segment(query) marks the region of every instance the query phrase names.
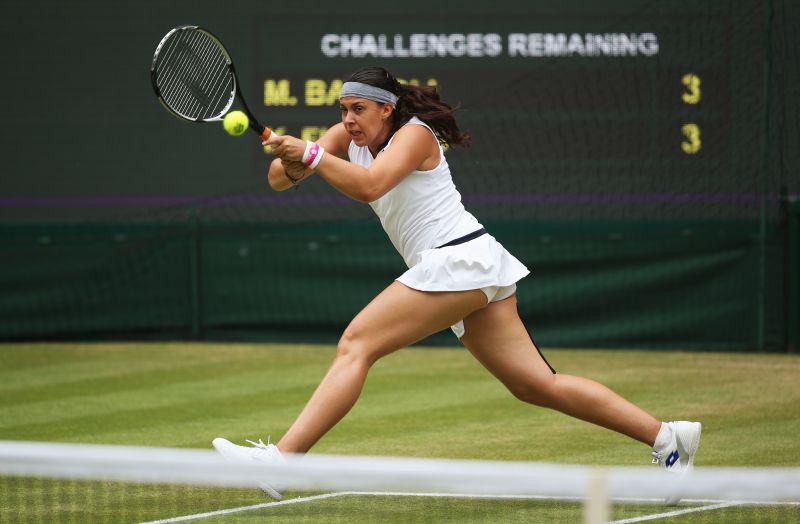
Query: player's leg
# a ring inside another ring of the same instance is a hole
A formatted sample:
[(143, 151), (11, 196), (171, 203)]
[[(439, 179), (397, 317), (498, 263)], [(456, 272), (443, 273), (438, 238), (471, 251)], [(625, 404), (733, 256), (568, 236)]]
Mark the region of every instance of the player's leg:
[(569, 415), (613, 430), (652, 446), (661, 427), (661, 422), (648, 413), (601, 384), (585, 378), (553, 373), (536, 348), (518, 314), (516, 297), (512, 295), (507, 299), (489, 304), (486, 308), (475, 311), (464, 319), (465, 333), (461, 340), (471, 353), (519, 399), (537, 405), (557, 410)]
[(277, 445), (282, 452), (306, 452), (349, 411), (358, 398), (371, 365), (381, 357), (448, 327), (486, 304), (486, 295), (479, 290), (456, 292), (423, 292), (415, 290), (395, 281), (380, 294), (355, 317), (344, 332), (339, 342), (335, 359), (324, 378), (299, 416)]

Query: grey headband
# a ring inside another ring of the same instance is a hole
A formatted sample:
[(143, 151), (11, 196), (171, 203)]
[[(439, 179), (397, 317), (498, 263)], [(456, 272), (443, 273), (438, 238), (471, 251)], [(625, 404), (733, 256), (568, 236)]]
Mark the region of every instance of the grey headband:
[(340, 98), (351, 96), (363, 98), (381, 103), (388, 103), (395, 106), (399, 97), (387, 90), (359, 82), (346, 82), (342, 85)]

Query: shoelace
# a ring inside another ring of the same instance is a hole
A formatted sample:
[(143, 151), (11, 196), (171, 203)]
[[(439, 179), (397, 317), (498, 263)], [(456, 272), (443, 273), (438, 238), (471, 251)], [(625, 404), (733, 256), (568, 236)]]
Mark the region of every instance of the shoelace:
[(659, 453), (655, 451), (654, 451), (650, 453), (653, 457), (653, 458), (651, 462), (653, 464), (660, 464), (661, 460), (661, 457)]
[(269, 445), (270, 445), (270, 437), (268, 434), (268, 440), (266, 444), (263, 442), (261, 438), (260, 437), (257, 443), (253, 441), (249, 440), (246, 439), (246, 442), (257, 448), (267, 450)]

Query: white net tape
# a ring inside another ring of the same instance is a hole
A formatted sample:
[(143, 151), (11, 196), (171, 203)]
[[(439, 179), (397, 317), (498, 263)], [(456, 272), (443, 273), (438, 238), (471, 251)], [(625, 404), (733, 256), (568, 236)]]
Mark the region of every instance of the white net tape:
[(586, 498), (592, 485), (601, 486), (611, 499), (654, 501), (677, 495), (684, 498), (750, 501), (755, 502), (800, 501), (800, 468), (696, 468), (689, 476), (670, 475), (655, 467), (616, 467), (600, 468), (574, 465), (488, 461), (316, 455), (287, 456), (285, 464), (233, 463), (225, 460), (212, 450), (208, 450), (0, 441), (0, 474), (19, 476), (49, 476), (62, 478), (171, 483), (233, 487), (251, 487), (264, 480), (267, 472), (270, 481), (277, 482), (291, 489), (313, 490), (426, 491), (445, 493), (477, 493), (489, 495), (534, 495), (556, 499)]

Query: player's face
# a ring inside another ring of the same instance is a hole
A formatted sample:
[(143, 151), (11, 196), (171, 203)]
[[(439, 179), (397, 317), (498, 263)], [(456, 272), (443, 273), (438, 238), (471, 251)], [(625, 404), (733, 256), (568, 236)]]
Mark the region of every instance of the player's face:
[(383, 104), (370, 100), (354, 97), (345, 97), (340, 100), (340, 107), (342, 115), (342, 121), (352, 140), (358, 147), (380, 145), (386, 140), (390, 126), (389, 118), (392, 111), (392, 106), (388, 104)]

